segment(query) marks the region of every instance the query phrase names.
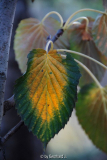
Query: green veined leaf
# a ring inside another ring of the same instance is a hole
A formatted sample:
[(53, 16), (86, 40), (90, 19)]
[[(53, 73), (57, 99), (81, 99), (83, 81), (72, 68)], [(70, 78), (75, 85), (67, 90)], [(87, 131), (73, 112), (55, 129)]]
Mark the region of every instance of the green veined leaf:
[[(99, 51), (95, 45), (95, 43), (93, 41), (91, 33), (91, 30), (93, 23), (94, 20), (90, 18), (88, 18), (90, 22), (89, 25), (88, 32), (85, 31), (86, 24), (85, 21), (82, 21), (82, 24), (78, 26), (75, 26), (72, 31), (71, 34), (71, 41), (70, 39), (71, 45), (71, 50), (77, 51), (89, 56), (105, 64), (107, 63), (106, 59), (105, 61), (105, 56), (102, 55), (100, 51)], [(75, 56), (75, 58), (79, 59), (82, 63), (88, 67), (91, 71), (98, 79), (99, 80), (101, 80), (104, 74), (105, 70), (105, 69), (100, 66), (96, 63), (86, 58), (79, 56)], [(80, 85), (83, 86), (83, 85), (94, 81), (92, 79), (86, 71), (81, 68), (82, 78), (80, 80)]]
[(32, 131), (34, 135), (35, 135), (46, 145), (54, 135), (58, 133), (65, 125), (69, 119), (70, 116), (75, 105), (75, 102), (77, 98), (77, 86), (79, 81), (80, 75), (80, 73), (77, 64), (71, 56), (72, 55), (68, 54), (67, 55), (66, 59), (62, 59), (61, 55), (57, 54), (56, 50), (50, 51), (47, 55), (45, 50), (41, 49), (35, 49), (30, 52), (28, 56), (28, 67), (26, 73), (20, 78), (16, 81), (15, 91), (14, 89), (16, 106), (18, 113), (21, 117), (24, 122), (28, 127), (30, 131)]
[(91, 85), (87, 85), (82, 88), (78, 96), (78, 101), (76, 104), (76, 113), (79, 121), (85, 131), (94, 144), (103, 151), (107, 153), (107, 86), (101, 89), (97, 88), (95, 84), (89, 84)]
[[(56, 33), (56, 32), (60, 27), (60, 23), (56, 20), (53, 18), (49, 17), (42, 23), (38, 20), (34, 18), (30, 18), (22, 20), (19, 24), (18, 28), (17, 28), (14, 42), (15, 58), (19, 65), (19, 67), (22, 73), (23, 73), (26, 71), (27, 65), (26, 67), (27, 59), (27, 55), (32, 49), (39, 48), (45, 48), (47, 41), (46, 41), (48, 36), (51, 35), (53, 37)], [(64, 35), (59, 38), (57, 42), (57, 43), (54, 44), (55, 48), (67, 48), (68, 44), (67, 42), (66, 33), (64, 33)]]
[[(95, 40), (96, 45), (98, 48), (102, 53), (104, 55), (107, 57), (107, 19), (107, 15), (103, 14), (105, 15), (102, 15), (98, 16), (93, 26), (93, 31), (92, 29), (93, 36), (94, 42)], [(106, 57), (106, 62), (107, 60), (107, 59)]]

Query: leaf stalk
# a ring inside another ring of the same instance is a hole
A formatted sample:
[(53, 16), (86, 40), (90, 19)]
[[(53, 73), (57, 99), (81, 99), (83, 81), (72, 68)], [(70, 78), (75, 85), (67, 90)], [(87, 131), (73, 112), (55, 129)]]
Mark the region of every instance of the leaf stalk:
[(97, 79), (94, 75), (84, 64), (79, 61), (75, 59), (75, 60), (80, 66), (86, 70), (86, 71), (92, 78), (100, 89), (102, 89), (103, 88)]
[(104, 68), (107, 69), (107, 66), (106, 66), (100, 62), (95, 59), (91, 57), (86, 55), (79, 52), (74, 51), (65, 49), (57, 49), (57, 52), (66, 52), (76, 54), (89, 59), (95, 62)]
[(61, 23), (60, 27), (62, 28), (63, 26), (63, 19), (61, 15), (57, 12), (56, 11), (52, 11), (52, 12), (47, 13), (44, 18), (43, 18), (41, 22), (43, 23), (46, 19), (47, 18), (52, 14), (56, 14), (59, 18)]
[(72, 18), (77, 14), (84, 11), (90, 11), (99, 13), (104, 14), (106, 13), (98, 10), (87, 8), (86, 9), (82, 9), (75, 12), (69, 17), (65, 24), (63, 28), (65, 30), (69, 24)]
[(67, 29), (72, 25), (75, 24), (73, 23), (81, 19), (85, 19), (86, 21), (86, 28), (85, 29), (87, 33), (88, 29), (89, 21), (87, 17), (80, 17), (74, 20), (70, 23), (68, 24)]

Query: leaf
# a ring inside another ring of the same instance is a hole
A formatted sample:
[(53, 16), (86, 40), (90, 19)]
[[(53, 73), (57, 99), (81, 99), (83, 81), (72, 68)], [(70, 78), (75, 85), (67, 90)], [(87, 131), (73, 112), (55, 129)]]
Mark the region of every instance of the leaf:
[(54, 135), (58, 133), (65, 125), (69, 119), (70, 116), (75, 105), (75, 102), (77, 98), (77, 86), (79, 81), (80, 75), (80, 73), (77, 64), (71, 56), (72, 55), (68, 54), (66, 59), (62, 59), (61, 55), (57, 54), (57, 50), (50, 51), (47, 55), (45, 50), (41, 49), (34, 49), (29, 53), (28, 58), (28, 67), (26, 73), (20, 78), (16, 81), (16, 84), (14, 92), (15, 94), (15, 101), (18, 112), (25, 124), (26, 125), (27, 125), (29, 130), (33, 132), (33, 134), (37, 136), (44, 144), (46, 146), (47, 144)]
[[(23, 73), (26, 71), (27, 65), (26, 67), (27, 59), (27, 55), (32, 49), (39, 48), (45, 48), (46, 44), (47, 37), (50, 35), (53, 36), (57, 33), (56, 32), (60, 27), (60, 23), (56, 20), (53, 18), (50, 17), (46, 19), (44, 23), (40, 22), (36, 19), (34, 18), (30, 18), (22, 20), (19, 24), (18, 28), (17, 28), (14, 42), (15, 58), (19, 65), (19, 67), (22, 73)], [(55, 45), (55, 48), (59, 48), (59, 47), (63, 48), (67, 48), (68, 43), (67, 42), (66, 37), (66, 33), (58, 39), (57, 43), (53, 44)]]
[[(102, 53), (104, 55), (107, 57), (107, 19), (107, 15), (103, 14), (105, 15), (102, 15), (98, 16), (94, 24), (93, 23), (93, 28), (92, 32), (93, 34), (93, 38), (95, 42), (95, 43), (98, 48)], [(107, 60), (107, 59), (106, 57), (106, 62)]]
[(103, 5), (106, 12), (107, 9), (107, 0), (103, 0)]
[[(83, 20), (81, 25), (77, 26), (74, 27), (71, 33), (71, 41), (70, 39), (71, 45), (71, 50), (77, 51), (84, 54), (89, 56), (105, 64), (106, 64), (107, 61), (105, 60), (105, 56), (102, 55), (100, 51), (99, 51), (95, 45), (95, 43), (93, 41), (91, 33), (91, 30), (93, 23), (94, 20), (90, 18), (88, 18), (90, 22), (89, 24), (88, 31), (87, 33), (85, 30), (86, 24)], [(87, 58), (85, 58), (81, 56), (75, 56), (75, 58), (80, 60), (83, 64), (87, 66), (93, 74), (97, 77), (99, 81), (101, 80), (104, 74), (105, 70), (104, 68), (103, 68), (98, 64), (92, 61)], [(87, 73), (84, 69), (81, 68), (82, 77), (80, 81), (80, 85), (82, 86), (88, 83), (93, 82), (91, 77)]]
[(107, 153), (107, 86), (101, 89), (96, 87), (96, 85), (94, 84), (90, 84), (83, 87), (78, 95), (78, 101), (76, 104), (76, 113), (79, 121), (85, 131), (94, 144), (103, 151)]

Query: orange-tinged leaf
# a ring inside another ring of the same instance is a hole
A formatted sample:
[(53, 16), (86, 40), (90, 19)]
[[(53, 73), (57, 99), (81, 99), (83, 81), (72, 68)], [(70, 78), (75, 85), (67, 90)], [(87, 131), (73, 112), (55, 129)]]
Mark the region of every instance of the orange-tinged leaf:
[(61, 55), (57, 54), (56, 50), (49, 51), (47, 55), (45, 50), (41, 49), (34, 49), (29, 53), (28, 58), (28, 67), (26, 73), (20, 78), (16, 81), (15, 91), (14, 89), (15, 97), (16, 107), (20, 116), (29, 129), (31, 131), (46, 145), (54, 135), (58, 133), (65, 125), (69, 119), (70, 116), (75, 105), (75, 102), (77, 98), (77, 86), (79, 81), (80, 75), (80, 73), (77, 64), (71, 56), (71, 55), (66, 53), (67, 56), (66, 59), (62, 59)]
[[(14, 42), (15, 58), (19, 65), (19, 67), (22, 73), (23, 73), (26, 71), (27, 65), (26, 67), (27, 59), (27, 55), (32, 49), (39, 48), (45, 48), (47, 42), (47, 38), (49, 35), (53, 36), (57, 33), (56, 32), (60, 27), (60, 23), (56, 20), (54, 18), (48, 17), (43, 23), (38, 20), (34, 18), (30, 18), (22, 20), (19, 24), (18, 28), (17, 28)], [(55, 48), (67, 48), (68, 43), (67, 42), (66, 37), (66, 33), (64, 33), (64, 35), (59, 38), (57, 42), (57, 43), (54, 44)]]
[[(93, 23), (93, 19), (89, 18), (88, 18), (90, 22), (89, 24), (88, 31), (87, 33), (85, 30), (86, 25), (83, 20), (82, 24), (74, 28), (73, 29), (71, 33), (71, 40), (70, 38), (71, 46), (71, 50), (77, 51), (84, 54), (89, 56), (105, 64), (107, 64), (107, 62), (105, 56), (101, 54), (101, 53), (97, 48), (94, 42), (92, 37), (91, 30)], [(75, 58), (79, 59), (82, 63), (88, 67), (92, 73), (96, 76), (99, 81), (101, 80), (105, 72), (105, 69), (100, 66), (94, 62), (90, 60), (80, 56), (75, 56)], [(82, 85), (92, 82), (92, 79), (86, 71), (81, 68), (82, 77), (80, 81), (81, 86)]]
[[(96, 43), (96, 45), (98, 48), (102, 53), (104, 55), (107, 57), (107, 20), (107, 15), (103, 14), (105, 15), (99, 15), (96, 20), (93, 26), (93, 30), (92, 30), (94, 42)], [(107, 59), (106, 57), (106, 62), (107, 60)]]
[(76, 113), (79, 121), (85, 131), (94, 144), (103, 151), (107, 153), (107, 86), (101, 89), (96, 87), (97, 86), (93, 84), (89, 84), (91, 85), (84, 86), (81, 90), (78, 96), (78, 101), (76, 107)]

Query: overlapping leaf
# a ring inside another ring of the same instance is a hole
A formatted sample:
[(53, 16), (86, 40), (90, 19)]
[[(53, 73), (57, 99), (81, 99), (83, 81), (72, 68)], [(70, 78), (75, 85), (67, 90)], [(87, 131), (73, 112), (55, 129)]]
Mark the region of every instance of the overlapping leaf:
[(106, 12), (107, 10), (107, 0), (103, 0), (103, 5), (105, 9)]
[[(90, 22), (89, 25), (88, 31), (87, 33), (85, 29), (86, 25), (84, 21), (83, 20), (82, 24), (74, 28), (73, 29), (71, 33), (71, 50), (77, 51), (84, 54), (89, 56), (105, 64), (106, 64), (106, 61), (105, 56), (102, 55), (100, 51), (99, 51), (95, 45), (95, 44), (92, 38), (91, 31), (91, 30), (93, 23), (94, 20), (90, 18), (88, 18)], [(94, 62), (86, 58), (79, 56), (74, 57), (78, 59), (83, 63), (83, 64), (87, 66), (90, 70), (98, 79), (99, 80), (101, 80), (104, 74), (105, 71), (106, 70)], [(82, 85), (92, 82), (92, 80), (90, 76), (82, 69), (81, 70), (81, 71), (83, 78), (81, 78), (80, 83)]]
[[(33, 18), (29, 18), (21, 21), (19, 24), (18, 28), (17, 28), (14, 42), (15, 58), (19, 65), (19, 67), (22, 73), (23, 73), (26, 71), (27, 65), (26, 67), (27, 59), (27, 54), (33, 49), (37, 48), (41, 48), (45, 49), (46, 44), (47, 40), (47, 38), (49, 35), (53, 36), (57, 33), (56, 32), (60, 27), (60, 23), (56, 20), (54, 18), (48, 17), (43, 23), (38, 21), (37, 19)], [(57, 48), (67, 48), (67, 46), (66, 33), (64, 33), (64, 35), (59, 38), (57, 42), (54, 46)]]
[(57, 54), (56, 50), (50, 51), (47, 55), (45, 50), (41, 49), (35, 49), (30, 52), (28, 56), (28, 65), (27, 72), (20, 78), (16, 81), (15, 91), (14, 89), (16, 106), (19, 114), (24, 122), (33, 133), (35, 135), (46, 145), (52, 137), (56, 134), (64, 127), (68, 120), (71, 115), (73, 109), (75, 105), (75, 102), (77, 98), (77, 86), (79, 81), (80, 75), (80, 73), (77, 64), (71, 56), (72, 55), (68, 54), (67, 55), (66, 59), (62, 59), (61, 55)]
[(76, 108), (76, 113), (79, 121), (85, 131), (89, 137), (93, 142), (96, 146), (102, 150), (107, 153), (107, 86), (101, 89), (96, 87), (94, 84), (89, 84), (91, 85), (87, 85), (82, 88), (78, 96), (78, 100)]
[[(98, 47), (98, 48), (102, 53), (104, 55), (107, 57), (107, 15), (105, 14), (103, 15), (98, 16), (93, 26), (93, 37), (97, 47)], [(106, 59), (107, 61), (107, 58)]]

